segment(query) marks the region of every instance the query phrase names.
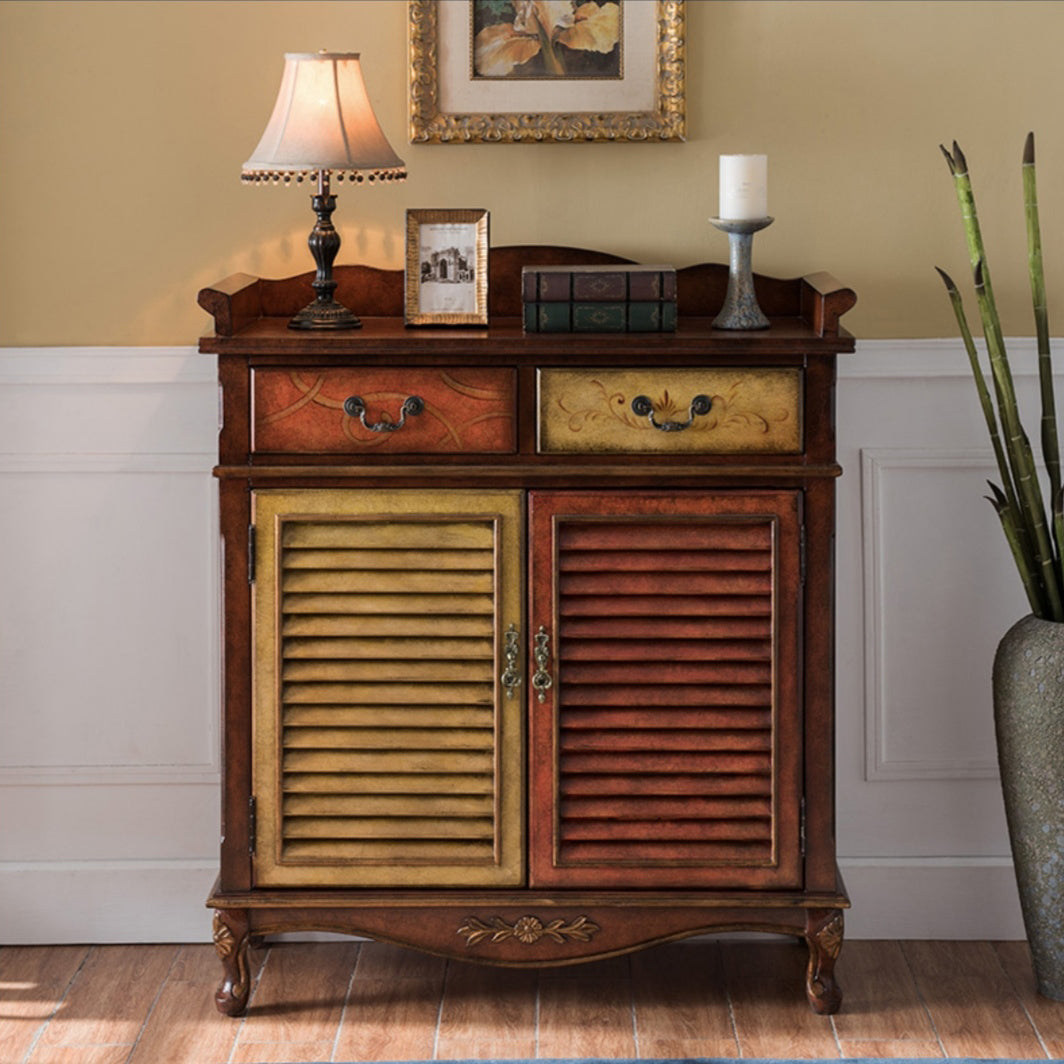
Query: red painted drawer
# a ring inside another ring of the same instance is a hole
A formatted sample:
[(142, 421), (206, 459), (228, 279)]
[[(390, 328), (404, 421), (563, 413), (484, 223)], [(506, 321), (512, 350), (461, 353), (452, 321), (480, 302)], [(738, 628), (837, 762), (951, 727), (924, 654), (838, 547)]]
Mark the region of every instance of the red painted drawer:
[(266, 369), (253, 371), (253, 449), (258, 452), (317, 453), (512, 453), (515, 449), (515, 373), (512, 369), (395, 367), (345, 368), (332, 369)]

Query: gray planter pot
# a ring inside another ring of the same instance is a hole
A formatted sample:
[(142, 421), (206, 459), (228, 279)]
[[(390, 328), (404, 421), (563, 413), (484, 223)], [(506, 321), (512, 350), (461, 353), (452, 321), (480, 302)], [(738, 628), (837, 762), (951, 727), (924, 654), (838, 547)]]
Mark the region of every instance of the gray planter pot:
[(1064, 624), (1042, 620), (1031, 615), (1016, 623), (1001, 641), (995, 657), (993, 673), (994, 710), (999, 762), (1013, 858), (1024, 920), (1039, 992), (1054, 1000), (1064, 1000)]

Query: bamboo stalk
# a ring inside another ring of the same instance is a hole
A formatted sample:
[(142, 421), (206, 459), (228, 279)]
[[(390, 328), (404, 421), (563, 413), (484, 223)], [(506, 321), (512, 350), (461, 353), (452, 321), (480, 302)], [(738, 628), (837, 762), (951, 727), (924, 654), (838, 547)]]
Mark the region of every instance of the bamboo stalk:
[[(1023, 179), (1029, 274), (1037, 341), (1039, 376), (1042, 408), (1041, 429), (1042, 452), (1049, 478), (1050, 498), (1056, 500), (1061, 490), (1061, 466), (1056, 414), (1049, 326), (1040, 231), (1035, 162), (1034, 135), (1029, 133), (1025, 143), (1023, 161)], [(1056, 578), (1059, 586), (1064, 586), (1064, 570), (1061, 556), (1064, 551), (1064, 540), (1055, 533), (1056, 561)]]
[[(996, 306), (991, 281), (989, 268), (966, 158), (958, 144), (954, 140), (952, 156), (944, 146), (939, 146), (945, 156), (954, 179), (955, 188), (961, 210), (970, 263), (973, 271), (982, 263), (983, 280), (989, 300)], [(1003, 338), (998, 325), (998, 337), (1003, 348)]]
[(1020, 526), (1016, 519), (1015, 511), (1009, 507), (1004, 495), (996, 485), (989, 483), (993, 496), (987, 496), (1000, 518), (1003, 530), (1017, 567), (1032, 612), (1039, 616), (1044, 616), (1045, 605), (1042, 598), (1040, 585), (1034, 572), (1027, 562), (1021, 540)]
[(1041, 590), (1040, 568), (1037, 553), (1032, 543), (1027, 525), (1019, 516), (1023, 512), (1016, 495), (1012, 470), (1001, 439), (996, 412), (982, 370), (977, 349), (968, 323), (959, 289), (947, 273), (936, 267), (946, 287), (964, 343), (1003, 486), (1001, 490), (991, 483), (991, 488), (1000, 498), (1000, 505), (995, 503), (1033, 610), (1041, 617), (1048, 607)]
[(1037, 571), (1045, 590), (1046, 618), (1064, 621), (1064, 602), (1056, 576), (1052, 546), (1046, 522), (1045, 508), (1029, 441), (1023, 429), (1016, 400), (996, 306), (986, 287), (982, 262), (975, 269), (975, 290), (984, 329), (992, 372), (1002, 398), (999, 412), (1004, 433), (1004, 440), (1020, 504), (1018, 513), (1027, 528), (1035, 554)]
[(963, 340), (998, 467), (1006, 502), (1015, 511), (1018, 507), (1010, 469), (1001, 440), (996, 413), (982, 370), (977, 349), (966, 317), (960, 292), (952, 278), (940, 268), (936, 269), (945, 284)]
[[(974, 272), (981, 264), (982, 274), (986, 291), (991, 304), (996, 307), (982, 235), (966, 158), (954, 139), (952, 155), (944, 146), (940, 145), (954, 180), (954, 186), (960, 208), (971, 268)], [(991, 374), (999, 411), (1007, 405), (1007, 393), (1012, 390), (1012, 376), (1006, 361), (1004, 376)], [(1000, 348), (1004, 349), (1004, 341), (999, 329), (997, 336)]]
[(1062, 545), (1064, 545), (1064, 487), (1062, 487), (1052, 499), (1054, 536), (1058, 547), (1058, 563), (1060, 562)]

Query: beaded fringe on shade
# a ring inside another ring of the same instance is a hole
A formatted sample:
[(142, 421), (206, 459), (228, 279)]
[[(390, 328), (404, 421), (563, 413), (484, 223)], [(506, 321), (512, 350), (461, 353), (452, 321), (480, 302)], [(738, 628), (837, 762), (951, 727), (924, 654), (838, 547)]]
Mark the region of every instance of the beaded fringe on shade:
[(379, 126), (365, 87), (358, 53), (286, 53), (282, 80), (272, 115), (257, 147), (242, 168), (241, 180), (247, 183), (316, 180), (320, 170), (355, 183), (402, 180), (407, 176), (404, 162), (395, 153)]

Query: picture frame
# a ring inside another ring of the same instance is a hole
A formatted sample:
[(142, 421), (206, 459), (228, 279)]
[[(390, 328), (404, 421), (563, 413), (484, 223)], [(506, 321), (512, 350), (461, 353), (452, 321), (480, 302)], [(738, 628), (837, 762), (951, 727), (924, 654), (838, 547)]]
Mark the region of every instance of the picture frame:
[(406, 215), (405, 296), (405, 321), (407, 325), (488, 325), (488, 277), (489, 211), (479, 209), (407, 209)]
[[(413, 143), (573, 142), (594, 141), (668, 141), (685, 139), (685, 0), (594, 0), (596, 19), (610, 17), (617, 23), (617, 74), (587, 76), (583, 70), (569, 70), (566, 62), (580, 52), (579, 43), (590, 38), (567, 36), (571, 49), (561, 39), (571, 29), (554, 27), (553, 34), (533, 35), (514, 8), (507, 25), (491, 27), (491, 42), (474, 33), (474, 5), (485, 0), (408, 0), (410, 73), (409, 140)], [(525, 77), (523, 70), (544, 62), (542, 40), (560, 41), (555, 50), (562, 58), (550, 72)], [(506, 20), (507, 12), (495, 4), (490, 17)], [(484, 59), (502, 53), (502, 62)], [(599, 42), (609, 30), (595, 31)]]

